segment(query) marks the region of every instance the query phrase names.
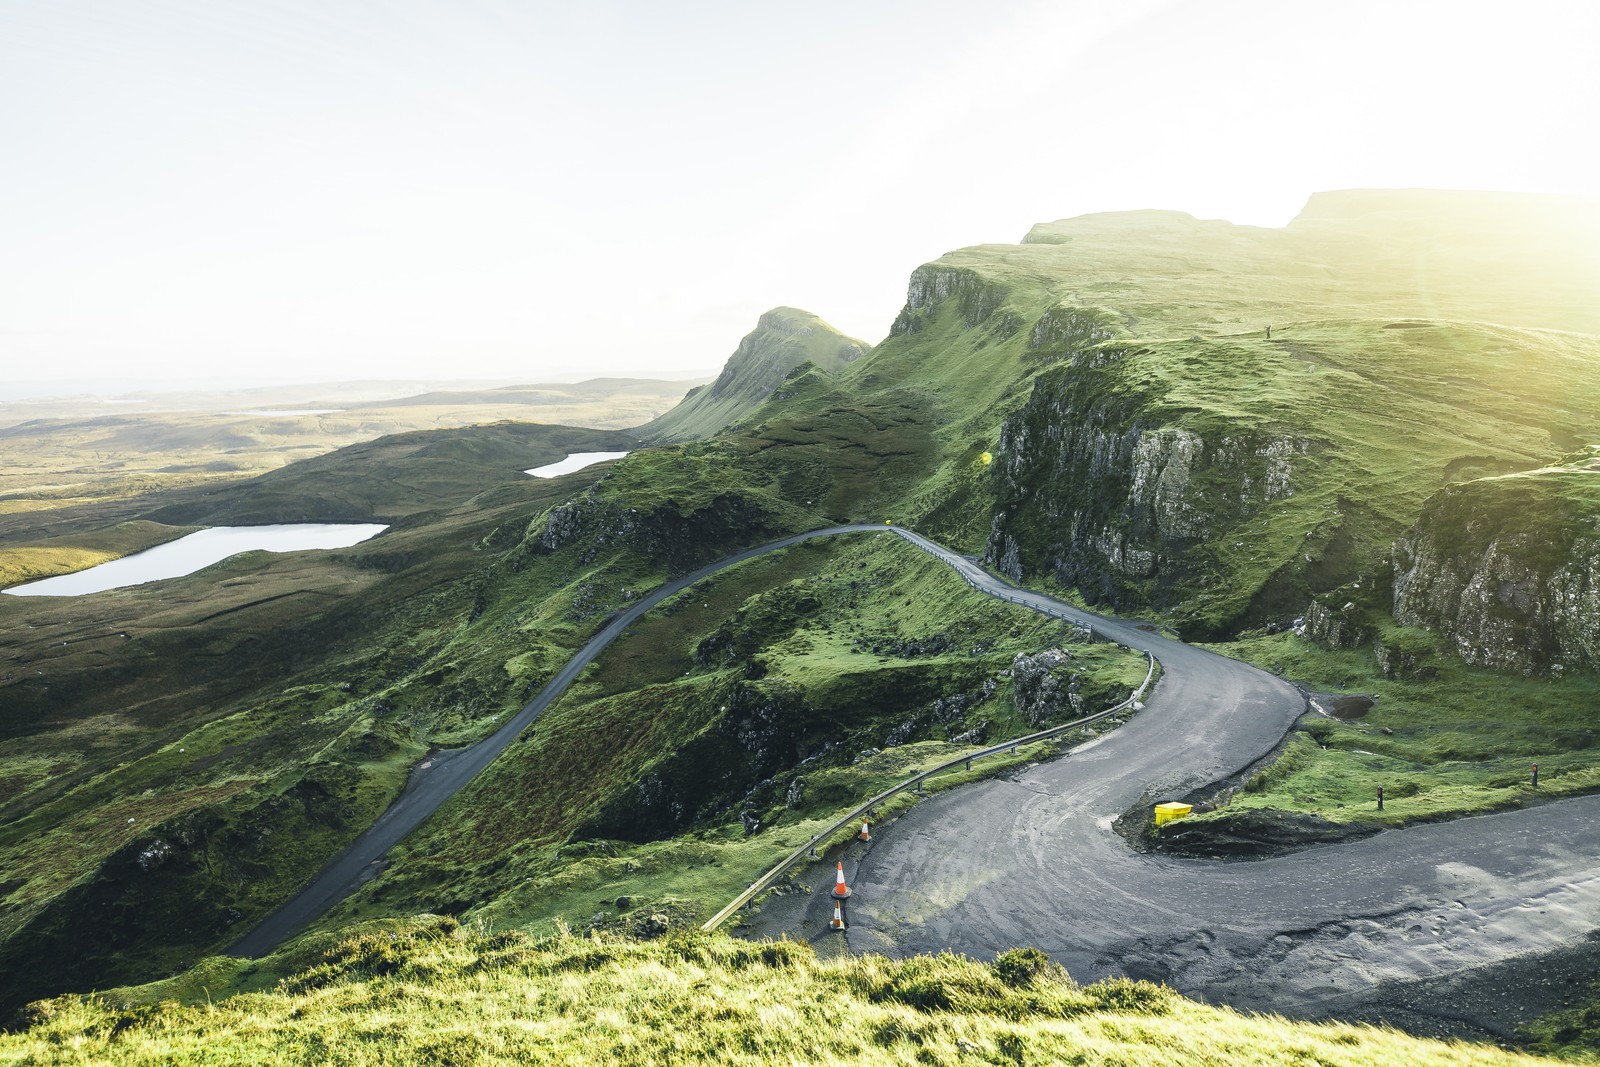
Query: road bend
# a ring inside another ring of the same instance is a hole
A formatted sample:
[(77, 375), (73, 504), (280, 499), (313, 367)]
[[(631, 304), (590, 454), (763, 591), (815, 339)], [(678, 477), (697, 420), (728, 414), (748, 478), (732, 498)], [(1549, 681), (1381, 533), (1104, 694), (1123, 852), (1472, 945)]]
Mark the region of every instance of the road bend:
[(421, 764), (396, 804), (303, 890), (231, 949), (234, 955), (260, 956), (304, 928), (381, 869), (383, 855), (511, 745), (605, 647), (659, 602), (732, 565), (815, 538), (863, 532), (895, 533), (947, 563), (981, 592), (1091, 627), (1095, 635), (1155, 655), (1164, 671), (1145, 708), (1125, 725), (1058, 758), (929, 798), (845, 857), (853, 891), (846, 937), (826, 933), (831, 881), (809, 896), (772, 898), (747, 933), (792, 936), (896, 955), (952, 949), (984, 959), (1013, 946), (1038, 945), (1083, 980), (1119, 974), (1163, 980), (1183, 992), (1240, 1007), (1307, 1016), (1353, 1014), (1398, 983), (1445, 979), (1581, 944), (1600, 926), (1600, 797), (1579, 798), (1501, 814), (1414, 827), (1267, 860), (1229, 863), (1137, 853), (1112, 829), (1116, 818), (1142, 805), (1175, 798), (1238, 773), (1269, 753), (1307, 706), (1299, 690), (1267, 672), (1163, 636), (1148, 624), (1105, 617), (1005, 583), (966, 558), (904, 528), (855, 523), (812, 531), (740, 552), (665, 585), (622, 612), (580, 649), (547, 686), (498, 732), (471, 748), (438, 754)]
[[(848, 949), (901, 955), (950, 949), (984, 959), (1014, 946), (1039, 946), (1084, 981), (1118, 974), (1164, 981), (1185, 993), (1238, 1007), (1310, 1017), (1368, 1014), (1406, 984), (1449, 977), (1583, 944), (1600, 925), (1600, 797), (1586, 797), (1510, 812), (1384, 832), (1358, 842), (1317, 847), (1279, 858), (1236, 863), (1135, 852), (1112, 828), (1116, 818), (1142, 805), (1173, 799), (1242, 771), (1270, 751), (1307, 707), (1303, 695), (1283, 680), (1243, 663), (1166, 638), (1147, 625), (1094, 615), (1037, 593), (1014, 589), (969, 561), (907, 530), (899, 534), (943, 559), (984, 592), (1093, 627), (1095, 634), (1155, 655), (1164, 673), (1142, 712), (1118, 729), (1053, 760), (929, 798), (849, 853)], [(778, 897), (763, 908), (748, 933), (839, 943), (827, 930), (829, 884), (807, 897)], [(1495, 1021), (1469, 1012), (1456, 1032), (1506, 1032)]]

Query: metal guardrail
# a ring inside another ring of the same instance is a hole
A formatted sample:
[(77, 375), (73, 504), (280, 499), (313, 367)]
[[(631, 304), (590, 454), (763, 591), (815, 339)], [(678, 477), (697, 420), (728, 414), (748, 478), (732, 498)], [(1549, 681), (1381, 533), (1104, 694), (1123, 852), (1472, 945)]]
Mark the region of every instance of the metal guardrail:
[(922, 772), (864, 802), (814, 836), (769, 870), (702, 926), (703, 931), (713, 931), (736, 912), (769, 887), (796, 864), (813, 855), (817, 846), (887, 800), (909, 789), (919, 789), (930, 778), (961, 766), (969, 770), (974, 761), (1017, 749), (1023, 745), (1049, 739), (1074, 729), (1088, 726), (1129, 709), (1143, 696), (1153, 677), (1156, 664), (1154, 654), (1146, 651), (1149, 662), (1146, 678), (1129, 698), (1111, 708), (1071, 722), (997, 744), (945, 762)]

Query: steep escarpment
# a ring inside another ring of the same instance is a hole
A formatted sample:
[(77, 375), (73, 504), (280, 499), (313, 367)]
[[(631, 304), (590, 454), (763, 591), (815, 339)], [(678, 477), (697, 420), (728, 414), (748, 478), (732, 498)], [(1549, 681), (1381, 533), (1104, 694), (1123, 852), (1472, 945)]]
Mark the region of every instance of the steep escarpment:
[(1414, 528), (1396, 543), (1393, 612), (1398, 623), (1436, 629), (1464, 661), (1473, 665), (1527, 672), (1600, 669), (1600, 462), (1591, 460), (1564, 467), (1473, 481), (1446, 488), (1427, 503)]
[(1313, 449), (1309, 438), (1291, 431), (1229, 423), (1177, 408), (1126, 368), (1134, 349), (1125, 343), (1094, 343), (1095, 332), (1035, 328), (1035, 333), (1062, 334), (1078, 342), (1064, 363), (1038, 377), (1026, 406), (1006, 421), (1000, 437), (995, 473), (998, 505), (987, 546), (987, 557), (1014, 580), (1043, 574), (1119, 611), (1144, 607), (1170, 608), (1228, 577), (1210, 544), (1295, 492), (1295, 465)]
[(664, 442), (706, 437), (739, 420), (766, 400), (791, 373), (807, 362), (830, 374), (863, 357), (872, 346), (845, 335), (815, 315), (797, 308), (779, 307), (762, 314), (755, 329), (742, 339), (715, 382), (691, 390), (681, 403), (637, 431), (645, 441)]
[[(1355, 607), (1337, 640), (1346, 644), (1374, 628), (1364, 610), (1388, 599), (1391, 547), (1442, 483), (1538, 466), (1598, 428), (1594, 367), (1600, 354), (1593, 337), (1534, 328), (1588, 323), (1584, 284), (1600, 278), (1592, 256), (1560, 252), (1562, 205), (1520, 197), (1357, 194), (1313, 198), (1302, 218), (1282, 230), (1243, 227), (1175, 212), (1112, 212), (1034, 226), (1022, 244), (965, 248), (915, 270), (890, 337), (844, 378), (863, 391), (912, 384), (927, 391), (945, 456), (907, 496), (909, 520), (954, 541), (981, 542), (987, 558), (1016, 578), (1048, 578), (1118, 610), (1157, 609), (1191, 635), (1221, 635), (1259, 626), (1287, 628), (1308, 609)], [(1567, 280), (1532, 293), (1484, 288), (1497, 262), (1559, 262)], [(1509, 326), (1469, 321), (1489, 311)]]
[(1008, 295), (1008, 287), (1003, 283), (976, 270), (947, 267), (940, 264), (926, 264), (914, 270), (908, 284), (907, 300), (891, 328), (891, 336), (918, 333), (942, 303), (953, 301), (964, 328), (970, 329), (982, 323), (1001, 307)]

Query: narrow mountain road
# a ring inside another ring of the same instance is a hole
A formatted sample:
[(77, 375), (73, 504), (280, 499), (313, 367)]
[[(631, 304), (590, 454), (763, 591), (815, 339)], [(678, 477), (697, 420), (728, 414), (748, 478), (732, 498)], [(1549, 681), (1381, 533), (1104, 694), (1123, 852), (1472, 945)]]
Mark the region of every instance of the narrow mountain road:
[[(928, 799), (849, 855), (848, 948), (899, 955), (952, 949), (985, 959), (1011, 946), (1037, 945), (1083, 980), (1118, 974), (1162, 980), (1191, 995), (1237, 1007), (1307, 1016), (1373, 1015), (1376, 1008), (1420, 999), (1403, 985), (1583, 944), (1600, 926), (1600, 797), (1574, 799), (1521, 811), (1391, 831), (1363, 840), (1261, 861), (1228, 863), (1138, 853), (1112, 830), (1113, 820), (1135, 806), (1174, 798), (1238, 772), (1271, 750), (1305, 708), (1304, 697), (1288, 683), (1248, 665), (1004, 584), (961, 557), (903, 529), (900, 534), (949, 562), (985, 592), (1092, 625), (1096, 634), (1154, 654), (1165, 670), (1145, 709), (1124, 726), (1057, 759)], [(773, 899), (749, 933), (839, 941), (827, 931), (830, 882), (809, 897)], [(1463, 1017), (1456, 1033), (1503, 1032), (1493, 1004), (1476, 1013), (1458, 1003), (1438, 1009)]]
[(631, 625), (664, 600), (715, 573), (748, 560), (819, 537), (858, 532), (886, 533), (886, 525), (850, 524), (816, 530), (770, 542), (724, 558), (666, 584), (628, 607), (591, 638), (522, 710), (491, 736), (468, 748), (437, 753), (422, 762), (413, 773), (403, 793), (374, 824), (322, 870), (308, 886), (231, 947), (229, 954), (254, 958), (269, 952), (324, 914), (381, 870), (385, 854), (490, 764), (568, 688), (582, 670)]
[[(984, 958), (1016, 945), (1037, 945), (1083, 980), (1117, 973), (1164, 980), (1184, 992), (1240, 1007), (1310, 1016), (1359, 1014), (1416, 979), (1440, 979), (1581, 945), (1600, 927), (1600, 796), (1382, 834), (1365, 840), (1256, 862), (1225, 863), (1137, 853), (1111, 829), (1114, 819), (1138, 805), (1176, 797), (1240, 771), (1270, 751), (1305, 708), (1304, 696), (1286, 682), (1256, 668), (1161, 636), (1138, 623), (1106, 618), (1004, 583), (962, 556), (898, 526), (856, 524), (811, 531), (739, 553), (673, 581), (628, 608), (586, 644), (531, 703), (491, 737), (468, 749), (439, 754), (419, 767), (402, 798), (304, 890), (232, 948), (233, 955), (260, 956), (309, 924), (378, 871), (384, 854), (508, 747), (606, 646), (660, 601), (727, 567), (810, 539), (856, 532), (893, 532), (948, 563), (980, 591), (1093, 627), (1095, 634), (1156, 655), (1164, 673), (1145, 710), (1114, 732), (1074, 749), (1068, 756), (928, 799), (850, 855), (849, 948), (899, 955), (950, 948)], [(749, 931), (840, 944), (827, 930), (830, 882), (808, 897), (773, 897)], [(1466, 1028), (1497, 1029), (1481, 1011)]]

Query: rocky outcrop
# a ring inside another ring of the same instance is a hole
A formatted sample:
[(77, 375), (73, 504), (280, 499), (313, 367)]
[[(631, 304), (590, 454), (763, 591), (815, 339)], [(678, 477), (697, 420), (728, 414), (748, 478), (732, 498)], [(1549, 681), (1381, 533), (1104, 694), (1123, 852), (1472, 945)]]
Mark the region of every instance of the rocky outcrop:
[(1174, 604), (1203, 583), (1208, 561), (1198, 549), (1295, 491), (1294, 465), (1311, 450), (1311, 442), (1298, 435), (1187, 421), (1135, 387), (1119, 371), (1130, 350), (1112, 343), (1093, 344), (1070, 353), (1064, 364), (1040, 376), (1026, 405), (1004, 423), (997, 456), (998, 502), (987, 547), (987, 558), (1014, 579), (1042, 572), (1098, 601), (1121, 609)]
[(1375, 633), (1365, 609), (1355, 601), (1335, 597), (1330, 600), (1314, 599), (1307, 605), (1304, 615), (1296, 628), (1298, 633), (1324, 648), (1332, 649), (1364, 647), (1373, 641)]
[(954, 300), (964, 326), (970, 329), (984, 322), (1002, 306), (1007, 294), (1006, 286), (971, 269), (931, 263), (917, 268), (910, 278), (906, 303), (890, 329), (890, 337), (918, 332), (940, 304)]
[(1017, 654), (1012, 665), (1012, 697), (1018, 713), (1034, 728), (1048, 723), (1083, 715), (1082, 681), (1080, 672), (1073, 667), (1074, 654), (1064, 649), (1051, 649), (1033, 655)]
[(1090, 347), (1115, 338), (1120, 331), (1120, 321), (1114, 313), (1101, 308), (1086, 308), (1063, 305), (1049, 310), (1035, 322), (1030, 334), (1028, 347), (1031, 351), (1061, 357), (1084, 351)]
[(789, 530), (784, 520), (757, 497), (729, 490), (692, 502), (670, 497), (653, 502), (649, 510), (620, 506), (595, 490), (551, 508), (528, 526), (525, 543), (529, 552), (546, 555), (579, 545), (579, 563), (591, 563), (609, 548), (623, 547), (666, 564), (673, 573), (681, 573), (725, 554), (733, 546), (767, 540)]
[(1394, 616), (1397, 622), (1436, 630), (1467, 664), (1529, 673), (1600, 668), (1600, 471), (1568, 468), (1473, 481), (1447, 487), (1430, 499), (1414, 527), (1395, 544)]

